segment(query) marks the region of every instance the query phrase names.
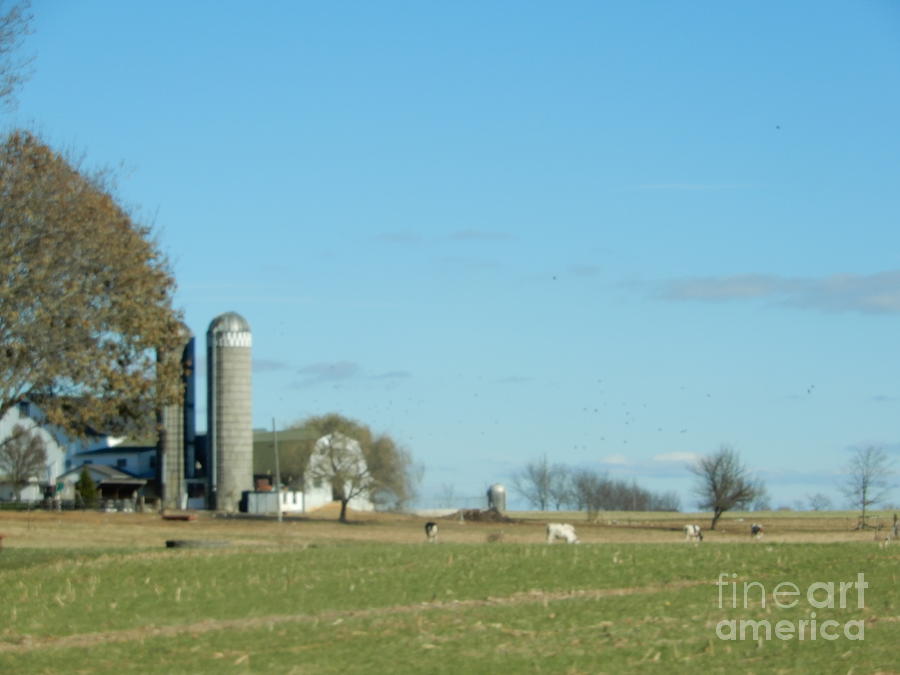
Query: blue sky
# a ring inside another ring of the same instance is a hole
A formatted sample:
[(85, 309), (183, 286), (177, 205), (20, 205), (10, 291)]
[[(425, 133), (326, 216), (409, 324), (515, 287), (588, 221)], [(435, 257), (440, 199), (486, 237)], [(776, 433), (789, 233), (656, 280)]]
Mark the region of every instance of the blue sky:
[(893, 2), (367, 2), (139, 2), (33, 0), (34, 28), (24, 50), (35, 55), (34, 72), (5, 123), (34, 129), (55, 147), (85, 155), (88, 165), (120, 167), (120, 197), (155, 227), (179, 283), (177, 301), (202, 350), (208, 325), (220, 313), (236, 310), (250, 322), (254, 337), (254, 424), (264, 428), (335, 410), (395, 436), (425, 466), (423, 503), (452, 487), (457, 496), (478, 495), (536, 458), (607, 471), (655, 490), (677, 490), (685, 508), (694, 508), (685, 459), (731, 444), (765, 480), (776, 506), (822, 491), (841, 504), (837, 486), (850, 449), (874, 443), (900, 455), (900, 348), (900, 5)]

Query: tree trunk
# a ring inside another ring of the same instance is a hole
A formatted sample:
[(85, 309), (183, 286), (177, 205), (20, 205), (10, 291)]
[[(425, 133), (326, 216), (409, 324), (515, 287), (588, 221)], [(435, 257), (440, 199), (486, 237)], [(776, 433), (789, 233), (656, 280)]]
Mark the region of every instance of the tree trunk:
[(717, 522), (722, 515), (723, 511), (716, 509), (714, 511), (714, 515), (711, 522), (710, 529), (711, 531), (715, 529)]
[(341, 508), (339, 520), (343, 523), (347, 523), (347, 519), (346, 515), (348, 502), (349, 500), (345, 499), (341, 499)]

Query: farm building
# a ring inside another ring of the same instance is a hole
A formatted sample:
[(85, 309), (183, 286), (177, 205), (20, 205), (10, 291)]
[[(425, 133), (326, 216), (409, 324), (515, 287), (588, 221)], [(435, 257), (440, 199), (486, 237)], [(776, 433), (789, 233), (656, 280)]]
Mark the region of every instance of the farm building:
[[(38, 501), (53, 492), (59, 476), (69, 469), (82, 464), (77, 458), (98, 451), (107, 450), (120, 440), (109, 436), (88, 431), (83, 438), (73, 439), (57, 428), (44, 422), (43, 416), (39, 408), (33, 404), (23, 401), (9, 409), (0, 420), (0, 444), (9, 441), (18, 428), (26, 431), (29, 436), (35, 436), (41, 439), (46, 453), (45, 467), (38, 475), (31, 478), (27, 486), (19, 491), (18, 498), (24, 501)], [(16, 490), (7, 477), (0, 474), (0, 500), (12, 500), (16, 498)]]
[[(274, 450), (277, 437), (280, 457), (291, 459), (286, 462), (283, 458), (280, 470), (282, 482), (282, 511), (300, 513), (310, 512), (340, 499), (340, 494), (350, 492), (355, 485), (341, 484), (327, 478), (335, 473), (334, 467), (329, 466), (329, 449), (338, 446), (343, 464), (336, 473), (357, 477), (355, 486), (365, 486), (366, 464), (361, 448), (355, 440), (338, 435), (316, 439), (313, 445), (313, 439), (296, 430), (276, 433), (258, 430), (254, 434), (254, 472), (257, 488), (253, 493), (260, 496), (248, 497), (247, 506), (248, 510), (259, 512), (270, 512), (278, 509), (273, 497), (261, 496), (272, 492), (275, 480), (275, 465)], [(374, 504), (363, 489), (361, 494), (350, 499), (348, 507), (356, 511), (374, 511)], [(312, 446), (312, 452), (302, 450)]]
[(67, 501), (76, 499), (76, 484), (79, 480), (83, 469), (87, 470), (97, 488), (100, 498), (106, 500), (122, 500), (130, 502), (134, 501), (143, 487), (147, 484), (147, 480), (135, 477), (111, 466), (100, 464), (85, 464), (64, 473), (57, 478), (57, 484), (60, 488), (57, 495), (60, 499)]

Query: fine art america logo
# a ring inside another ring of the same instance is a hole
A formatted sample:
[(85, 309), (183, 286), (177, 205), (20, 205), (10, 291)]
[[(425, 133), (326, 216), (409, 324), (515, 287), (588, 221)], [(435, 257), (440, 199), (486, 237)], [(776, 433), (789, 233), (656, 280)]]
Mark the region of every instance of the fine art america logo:
[(863, 609), (865, 605), (865, 590), (868, 586), (863, 573), (858, 573), (856, 581), (816, 582), (809, 585), (803, 594), (796, 584), (786, 581), (777, 584), (769, 591), (764, 584), (754, 581), (737, 583), (737, 574), (720, 573), (717, 582), (719, 608), (745, 610), (758, 607), (764, 610), (772, 606), (784, 610), (800, 607), (808, 609), (806, 617), (795, 621), (786, 619), (771, 621), (767, 619), (725, 619), (718, 622), (715, 629), (717, 637), (722, 640), (770, 640), (774, 637), (780, 640), (836, 640), (842, 637), (849, 640), (864, 640), (864, 620), (849, 620), (842, 622), (832, 619), (818, 619), (816, 610), (829, 609)]

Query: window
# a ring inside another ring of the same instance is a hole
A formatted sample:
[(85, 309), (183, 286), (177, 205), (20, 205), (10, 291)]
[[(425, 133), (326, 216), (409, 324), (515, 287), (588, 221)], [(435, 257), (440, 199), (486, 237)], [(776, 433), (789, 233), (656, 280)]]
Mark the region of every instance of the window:
[(128, 466), (128, 462), (126, 458), (121, 458), (116, 460), (116, 467), (120, 468), (124, 468)]

